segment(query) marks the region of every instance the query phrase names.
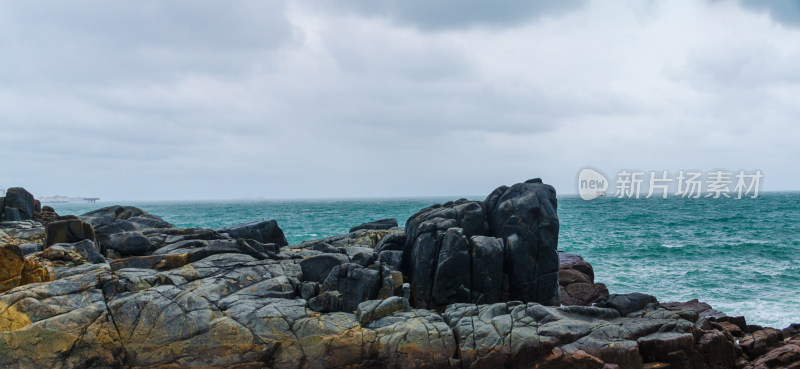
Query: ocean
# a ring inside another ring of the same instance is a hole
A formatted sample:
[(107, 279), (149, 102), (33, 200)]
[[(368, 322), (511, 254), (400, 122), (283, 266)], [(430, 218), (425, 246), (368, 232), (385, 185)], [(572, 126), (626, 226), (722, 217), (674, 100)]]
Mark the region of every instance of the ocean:
[[(575, 196), (560, 196), (558, 209), (560, 224), (559, 249), (580, 254), (594, 267), (596, 282), (605, 283), (612, 293), (642, 292), (656, 296), (662, 302), (687, 300), (697, 298), (730, 315), (745, 315), (748, 323), (781, 328), (800, 321), (800, 193), (765, 193), (754, 199), (683, 199), (675, 196), (665, 199), (620, 199), (608, 197), (585, 201)], [(459, 198), (439, 198), (319, 200), (129, 202), (120, 205), (133, 205), (160, 216), (179, 227), (197, 227), (212, 228), (263, 219), (277, 219), (290, 244), (345, 233), (353, 226), (372, 220), (395, 217), (402, 227), (408, 217), (423, 207)], [(113, 203), (93, 203), (50, 204), (60, 214), (80, 214)], [(466, 196), (470, 199), (483, 200), (480, 196)]]

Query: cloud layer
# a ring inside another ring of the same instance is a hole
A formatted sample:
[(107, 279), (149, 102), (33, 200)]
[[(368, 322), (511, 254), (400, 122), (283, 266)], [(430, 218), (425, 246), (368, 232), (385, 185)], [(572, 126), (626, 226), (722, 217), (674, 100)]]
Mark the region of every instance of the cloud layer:
[(0, 157), (4, 158), (0, 186), (23, 185), (39, 196), (55, 194), (121, 199), (177, 199), (393, 196), (486, 194), (498, 185), (540, 176), (564, 193), (574, 193), (577, 172), (587, 164), (615, 174), (619, 169), (666, 170), (727, 168), (763, 170), (765, 190), (800, 190), (794, 162), (800, 155), (797, 124), (800, 75), (800, 22), (790, 12), (743, 1), (683, 1), (579, 2), (510, 2), (484, 10), (482, 2), (440, 2), (436, 9), (401, 1), (323, 2), (304, 0), (285, 2), (81, 2), (74, 4), (0, 2)]

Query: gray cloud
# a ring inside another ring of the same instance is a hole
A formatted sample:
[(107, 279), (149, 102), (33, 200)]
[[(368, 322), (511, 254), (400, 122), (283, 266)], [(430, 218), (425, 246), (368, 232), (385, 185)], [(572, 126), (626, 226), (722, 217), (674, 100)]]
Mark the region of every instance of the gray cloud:
[(400, 24), (409, 25), (425, 30), (434, 31), (449, 30), (477, 26), (497, 27), (502, 28), (514, 26), (549, 15), (557, 15), (577, 9), (585, 5), (586, 1), (582, 0), (549, 1), (539, 0), (518, 0), (498, 2), (489, 2), (477, 0), (452, 0), (417, 2), (398, 0), (358, 0), (354, 1), (315, 3), (327, 9), (344, 11), (366, 16), (390, 19)]
[(622, 168), (669, 170), (722, 167), (766, 170), (768, 189), (797, 189), (797, 176), (787, 171), (800, 152), (796, 129), (800, 36), (794, 28), (775, 27), (768, 18), (728, 3), (667, 2), (625, 3), (590, 2), (562, 9), (518, 8), (507, 17), (475, 10), (476, 3), (466, 3), (464, 13), (433, 12), (430, 16), (406, 3), (377, 3), (375, 7), (297, 1), (212, 3), (144, 2), (117, 4), (86, 2), (70, 5), (14, 2), (0, 4), (0, 158), (4, 158), (0, 186), (24, 185), (40, 197), (55, 194), (96, 196), (108, 199), (175, 199), (253, 197), (300, 197), (486, 194), (498, 185), (540, 176), (563, 192), (573, 192), (577, 169), (591, 164), (611, 174)]
[(768, 13), (773, 19), (781, 23), (791, 26), (800, 26), (800, 1), (794, 0), (772, 0), (768, 1), (750, 0), (737, 0), (746, 7), (754, 10)]

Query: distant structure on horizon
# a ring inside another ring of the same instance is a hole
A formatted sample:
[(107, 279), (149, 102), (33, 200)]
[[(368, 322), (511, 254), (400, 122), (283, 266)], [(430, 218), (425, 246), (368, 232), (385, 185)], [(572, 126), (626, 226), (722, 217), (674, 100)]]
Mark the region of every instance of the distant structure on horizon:
[(80, 202), (84, 201), (94, 203), (100, 199), (95, 197), (90, 198), (84, 197), (69, 197), (56, 195), (54, 196), (46, 197), (39, 199), (43, 203), (65, 203)]

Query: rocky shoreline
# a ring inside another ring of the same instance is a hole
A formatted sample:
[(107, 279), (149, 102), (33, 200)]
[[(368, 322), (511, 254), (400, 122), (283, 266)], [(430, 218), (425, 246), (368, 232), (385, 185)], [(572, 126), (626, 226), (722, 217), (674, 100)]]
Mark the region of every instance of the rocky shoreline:
[(578, 255), (559, 251), (556, 190), (536, 179), (494, 190), (484, 201), (459, 200), (425, 208), (410, 217), (402, 230), (392, 218), (356, 226), (346, 234), (289, 246), (276, 221), (262, 221), (218, 229), (178, 228), (157, 216), (131, 206), (112, 206), (77, 216), (59, 216), (22, 188), (10, 188), (0, 205), (0, 367), (21, 368), (154, 367), (333, 368), (800, 368), (800, 324), (778, 329), (748, 325), (744, 317), (730, 317), (697, 300), (663, 303), (646, 294), (612, 294), (602, 283), (595, 283), (593, 267)]

